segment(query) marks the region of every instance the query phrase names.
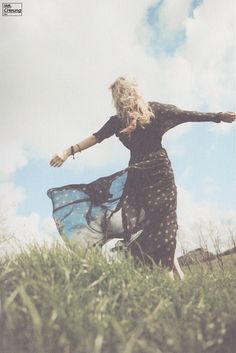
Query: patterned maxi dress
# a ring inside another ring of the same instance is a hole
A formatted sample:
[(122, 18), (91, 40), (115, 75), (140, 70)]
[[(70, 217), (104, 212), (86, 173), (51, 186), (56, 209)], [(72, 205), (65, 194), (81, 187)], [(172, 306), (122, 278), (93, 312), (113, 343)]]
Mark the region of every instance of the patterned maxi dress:
[(173, 105), (156, 102), (149, 102), (155, 116), (144, 128), (138, 125), (130, 137), (119, 132), (123, 128), (121, 118), (117, 115), (111, 116), (101, 129), (93, 134), (97, 139), (98, 143), (115, 134), (126, 148), (130, 149), (130, 158), (128, 167), (111, 175), (100, 178), (88, 184), (82, 184), (68, 185), (48, 190), (48, 195), (51, 199), (53, 204), (53, 216), (60, 234), (67, 237), (78, 240), (83, 247), (89, 244), (103, 244), (108, 239), (116, 237), (123, 238), (126, 245), (137, 259), (147, 262), (161, 263), (172, 270), (176, 243), (176, 235), (178, 227), (176, 211), (177, 203), (177, 192), (172, 167), (166, 151), (162, 146), (162, 135), (175, 126), (185, 122), (205, 122), (209, 121), (220, 122), (220, 113), (204, 113), (182, 110)]

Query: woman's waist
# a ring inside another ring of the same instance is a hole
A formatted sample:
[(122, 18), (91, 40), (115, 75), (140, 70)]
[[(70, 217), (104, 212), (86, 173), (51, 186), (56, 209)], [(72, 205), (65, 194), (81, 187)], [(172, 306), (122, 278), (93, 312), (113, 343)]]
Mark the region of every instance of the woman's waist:
[(171, 185), (174, 181), (174, 176), (172, 167), (169, 159), (167, 153), (164, 148), (157, 151), (153, 151), (144, 156), (140, 156), (140, 158), (135, 160), (130, 159), (128, 170), (127, 184), (130, 184), (131, 189), (137, 190), (137, 187), (144, 187), (152, 185), (159, 185), (159, 186), (171, 183)]
[(131, 156), (129, 162), (129, 166), (135, 163), (143, 162), (146, 161), (146, 162), (150, 161), (167, 159), (169, 162), (169, 159), (166, 150), (163, 148), (161, 148), (156, 151), (146, 152), (142, 151), (137, 153), (131, 153)]

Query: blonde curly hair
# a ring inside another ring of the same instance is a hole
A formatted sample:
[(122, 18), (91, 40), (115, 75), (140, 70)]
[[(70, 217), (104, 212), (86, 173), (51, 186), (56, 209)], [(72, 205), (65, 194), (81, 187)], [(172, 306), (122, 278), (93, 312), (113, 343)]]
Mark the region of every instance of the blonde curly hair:
[(135, 129), (138, 123), (143, 129), (146, 124), (150, 123), (150, 118), (155, 115), (147, 102), (143, 98), (139, 93), (137, 84), (135, 80), (128, 79), (122, 76), (116, 79), (110, 86), (112, 93), (113, 102), (116, 109), (118, 115), (122, 118), (124, 129), (120, 131), (120, 132), (130, 135)]

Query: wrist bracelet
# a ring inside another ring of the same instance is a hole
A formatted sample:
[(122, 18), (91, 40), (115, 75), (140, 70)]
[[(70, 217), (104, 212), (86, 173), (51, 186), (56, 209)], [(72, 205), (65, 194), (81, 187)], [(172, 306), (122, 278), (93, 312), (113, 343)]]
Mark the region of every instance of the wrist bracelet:
[(217, 115), (218, 121), (217, 121), (219, 124), (222, 120), (221, 119), (223, 112), (219, 112), (215, 115)]
[(74, 148), (75, 147), (71, 146), (71, 154), (73, 157), (73, 159), (75, 159), (74, 154)]

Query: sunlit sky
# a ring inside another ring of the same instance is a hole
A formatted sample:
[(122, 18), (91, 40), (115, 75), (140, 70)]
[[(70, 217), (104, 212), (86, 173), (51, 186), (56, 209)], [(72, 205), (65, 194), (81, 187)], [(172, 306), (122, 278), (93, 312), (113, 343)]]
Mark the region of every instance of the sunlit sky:
[[(20, 237), (27, 237), (30, 228), (30, 234), (52, 234), (57, 232), (51, 217), (52, 209), (50, 201), (46, 195), (47, 189), (68, 184), (88, 182), (127, 167), (129, 153), (115, 136), (77, 155), (75, 160), (70, 159), (60, 168), (51, 168), (48, 163), (52, 155), (84, 139), (100, 128), (115, 112), (108, 87), (117, 76), (124, 75), (136, 79), (145, 99), (174, 104), (183, 109), (214, 112), (235, 110), (235, 7), (234, 0), (221, 1), (209, 0), (196, 1), (186, 0), (121, 0), (83, 1), (25, 0), (23, 17), (0, 17), (1, 118), (0, 185), (1, 203), (0, 207), (2, 223), (6, 231), (18, 233)], [(163, 142), (172, 162), (178, 189), (178, 211), (180, 230), (184, 233), (183, 240), (190, 246), (197, 244), (197, 236), (194, 232), (194, 225), (199, 222), (211, 222), (219, 227), (233, 220), (236, 214), (236, 124), (210, 123), (187, 123), (173, 129), (165, 135)], [(227, 228), (221, 238), (226, 241)]]

